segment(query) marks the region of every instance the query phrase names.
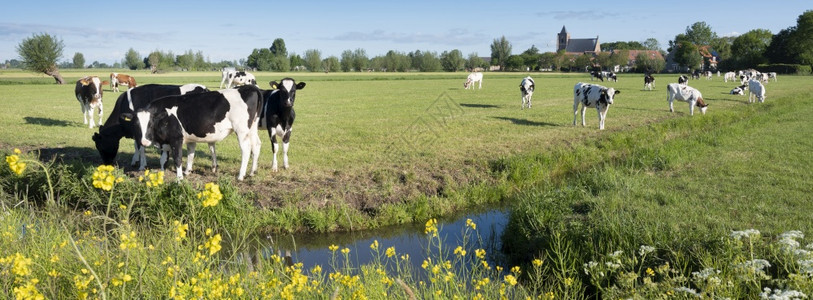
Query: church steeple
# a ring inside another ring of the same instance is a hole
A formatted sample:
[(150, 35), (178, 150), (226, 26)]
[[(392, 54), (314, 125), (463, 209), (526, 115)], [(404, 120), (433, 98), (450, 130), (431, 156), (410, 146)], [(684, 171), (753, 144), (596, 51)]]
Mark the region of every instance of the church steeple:
[(564, 25), (563, 26), (561, 31), (558, 35), (557, 42), (557, 51), (562, 50), (567, 48), (568, 43), (570, 39), (570, 35), (567, 31)]

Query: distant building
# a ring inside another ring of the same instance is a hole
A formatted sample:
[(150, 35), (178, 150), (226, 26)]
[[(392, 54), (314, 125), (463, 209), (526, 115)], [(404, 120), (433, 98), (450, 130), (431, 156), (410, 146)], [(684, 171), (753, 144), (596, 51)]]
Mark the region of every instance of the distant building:
[[(689, 72), (694, 69), (703, 70), (716, 70), (719, 62), (719, 54), (708, 46), (699, 46), (698, 49), (699, 54), (704, 58), (700, 65), (692, 68), (684, 67), (681, 68), (679, 64), (675, 60), (675, 56), (677, 47), (673, 47), (672, 51), (667, 54), (666, 61), (666, 67), (667, 71), (674, 72)], [(705, 63), (709, 63), (708, 64), (707, 68), (704, 68)]]
[[(663, 56), (660, 51), (656, 50), (626, 50), (629, 51), (627, 61), (628, 61), (627, 65), (623, 66), (614, 66), (614, 72), (626, 72), (634, 68), (637, 58), (640, 53), (644, 53), (652, 59), (658, 59), (665, 60)], [(613, 50), (613, 55), (618, 53), (622, 50)]]
[(595, 54), (601, 51), (599, 37), (593, 38), (588, 38), (572, 39), (564, 26), (557, 37), (557, 52), (564, 49), (567, 54), (585, 54), (583, 53)]

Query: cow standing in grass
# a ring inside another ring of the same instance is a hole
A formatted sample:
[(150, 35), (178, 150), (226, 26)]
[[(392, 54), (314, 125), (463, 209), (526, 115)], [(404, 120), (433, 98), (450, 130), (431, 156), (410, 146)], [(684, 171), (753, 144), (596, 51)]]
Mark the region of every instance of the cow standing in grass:
[(649, 90), (651, 91), (654, 87), (654, 83), (655, 79), (650, 73), (646, 73), (644, 77), (644, 81), (645, 85), (644, 88), (645, 90)]
[(128, 89), (131, 89), (137, 87), (137, 84), (135, 78), (126, 74), (116, 73), (115, 72), (110, 74), (110, 86), (112, 91), (119, 92), (119, 85), (123, 85), (128, 86)]
[(695, 106), (700, 107), (702, 114), (705, 114), (708, 106), (704, 101), (701, 93), (697, 89), (676, 83), (672, 83), (667, 86), (667, 100), (669, 104), (670, 112), (674, 112), (673, 105), (673, 100), (678, 100), (688, 102), (690, 107), (690, 115), (693, 115), (694, 109)]
[(470, 86), (474, 91), (474, 86), (473, 88), (474, 83), (479, 83), (479, 89), (482, 89), (483, 73), (481, 72), (473, 72), (473, 73), (468, 74), (467, 79), (464, 83), (464, 88), (468, 90)]
[(223, 85), (230, 81), (234, 76), (237, 73), (236, 68), (232, 67), (224, 67), (222, 70), (222, 77), (221, 82), (219, 88), (223, 89)]
[(531, 99), (534, 92), (535, 87), (535, 83), (533, 79), (529, 76), (521, 80), (520, 86), (522, 104), (521, 109), (524, 109), (527, 102), (527, 108), (531, 109)]
[(75, 95), (81, 106), (83, 116), (84, 124), (89, 124), (89, 128), (95, 127), (94, 116), (94, 112), (98, 107), (98, 114), (99, 124), (102, 124), (101, 120), (103, 116), (103, 105), (102, 100), (103, 92), (101, 88), (101, 80), (96, 76), (86, 76), (77, 81), (75, 89)]
[(761, 104), (765, 99), (765, 88), (763, 84), (759, 80), (755, 79), (752, 79), (748, 81), (749, 98), (748, 103), (756, 102), (758, 100)]
[[(281, 145), (283, 151), (283, 168), (288, 169), (289, 165), (288, 156), (289, 144), (295, 117), (295, 112), (293, 108), (297, 90), (302, 90), (306, 85), (305, 81), (297, 83), (293, 78), (284, 78), (278, 83), (275, 81), (268, 82), (273, 90), (263, 91), (264, 105), (260, 120), (259, 128), (268, 130), (273, 154), (272, 171), (277, 173), (278, 169), (277, 154)], [(277, 142), (277, 136), (281, 139), (280, 143)]]
[(573, 104), (574, 115), (573, 126), (577, 125), (576, 124), (580, 103), (582, 106), (581, 112), (582, 120), (582, 126), (585, 126), (585, 117), (584, 115), (588, 107), (594, 107), (598, 110), (599, 124), (599, 129), (603, 130), (607, 112), (610, 105), (613, 104), (614, 95), (620, 94), (620, 91), (618, 91), (613, 88), (608, 88), (603, 86), (578, 82), (574, 87), (574, 106)]

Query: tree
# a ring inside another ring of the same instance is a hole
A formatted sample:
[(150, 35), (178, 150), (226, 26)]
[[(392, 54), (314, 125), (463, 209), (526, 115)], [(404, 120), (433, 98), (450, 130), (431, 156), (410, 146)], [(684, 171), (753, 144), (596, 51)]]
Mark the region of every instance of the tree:
[(646, 48), (644, 45), (637, 41), (628, 41), (630, 42), (618, 41), (620, 42), (601, 43), (601, 47), (603, 51), (625, 50), (645, 50)]
[(193, 70), (194, 66), (194, 54), (191, 49), (189, 50), (183, 54), (176, 56), (175, 61), (175, 65), (182, 69), (183, 70), (188, 71)]
[(791, 36), (790, 50), (797, 53), (797, 62), (808, 65), (813, 65), (813, 10), (808, 10), (797, 18), (797, 24), (795, 30)]
[(600, 66), (602, 70), (607, 70), (608, 68), (612, 67), (611, 54), (608, 52), (599, 52), (596, 56), (596, 63)]
[(739, 63), (739, 68), (754, 68), (760, 64), (767, 63), (768, 61), (764, 54), (770, 43), (773, 36), (769, 30), (763, 29), (755, 29), (739, 36), (734, 40), (731, 49), (732, 56), (736, 58)]
[(796, 59), (790, 49), (790, 36), (795, 28), (791, 27), (791, 28), (784, 29), (773, 36), (771, 42), (765, 52), (766, 58), (770, 60), (771, 63), (797, 63)]
[(552, 52), (548, 52), (540, 54), (539, 59), (539, 63), (540, 69), (552, 69), (555, 62), (556, 57), (556, 53)]
[(326, 72), (336, 72), (340, 71), (340, 65), (339, 58), (335, 56), (329, 56), (329, 57), (323, 60), (322, 63), (322, 67), (325, 71)]
[(352, 70), (353, 60), (353, 54), (352, 50), (347, 49), (349, 50), (344, 50), (341, 54), (340, 64), (341, 66), (341, 70), (344, 72), (348, 72)]
[(690, 69), (694, 69), (698, 68), (703, 61), (703, 58), (700, 54), (697, 46), (689, 41), (685, 41), (678, 45), (677, 46), (675, 57), (675, 61), (680, 65), (684, 67), (688, 67)]
[(610, 57), (610, 65), (613, 66), (628, 66), (629, 61), (629, 57), (630, 51), (628, 50), (618, 50), (620, 51), (613, 52)]
[(272, 71), (272, 60), (275, 58), (269, 48), (255, 48), (252, 52), (248, 57), (246, 61), (246, 66), (262, 71)]
[(125, 64), (130, 70), (134, 70), (145, 67), (139, 53), (137, 52), (132, 48), (130, 48), (125, 55)]
[(273, 55), (273, 56), (277, 56), (288, 57), (288, 55), (284, 40), (281, 38), (276, 38), (272, 43), (272, 45), (269, 49)]
[(515, 70), (524, 70), (524, 61), (520, 55), (510, 55), (505, 61), (505, 67), (504, 71)]
[(309, 71), (314, 72), (320, 71), (322, 63), (321, 51), (316, 49), (310, 49), (305, 51), (304, 61), (304, 65)]
[(530, 49), (525, 50), (520, 56), (523, 60), (523, 64), (528, 67), (532, 70), (538, 69), (539, 65), (539, 57), (540, 59), (539, 49), (532, 45)]
[(577, 56), (573, 64), (573, 66), (579, 69), (579, 71), (584, 71), (586, 67), (592, 69), (593, 63), (593, 59), (592, 55), (585, 53), (584, 54)]
[(504, 70), (506, 63), (507, 58), (511, 55), (512, 47), (509, 41), (504, 36), (498, 39), (494, 39), (491, 45), (491, 65), (500, 65), (500, 70)]
[(445, 51), (442, 53), (440, 58), (443, 69), (445, 71), (455, 72), (463, 69), (465, 64), (465, 60), (462, 55), (462, 51), (456, 49), (449, 51)]
[(85, 59), (82, 53), (76, 52), (74, 55), (72, 62), (74, 68), (78, 68), (81, 69), (85, 68)]
[(643, 42), (643, 46), (644, 46), (646, 50), (661, 50), (661, 47), (657, 39), (653, 38), (648, 38)]
[(383, 67), (390, 72), (405, 72), (409, 70), (410, 64), (410, 59), (406, 54), (392, 50), (389, 50), (384, 58)]
[(357, 48), (357, 49), (353, 51), (352, 58), (352, 67), (356, 70), (360, 72), (364, 71), (367, 67), (369, 62), (369, 59), (367, 55), (365, 50), (361, 48)]
[(706, 45), (710, 45), (713, 40), (717, 38), (717, 34), (711, 30), (710, 26), (704, 22), (700, 21), (702, 22), (697, 22), (686, 28), (686, 38), (691, 42), (696, 45), (701, 46)]
[(643, 52), (639, 52), (635, 60), (635, 67), (638, 72), (658, 72), (662, 71), (665, 67), (665, 60), (661, 57), (652, 57), (647, 53)]
[(298, 68), (304, 66), (304, 61), (302, 57), (299, 55), (294, 53), (290, 55), (290, 66), (291, 70), (298, 70)]
[(17, 47), (16, 49), (23, 61), (23, 65), (24, 69), (40, 73), (44, 73), (54, 78), (57, 84), (64, 84), (64, 80), (60, 74), (57, 66), (57, 62), (63, 55), (64, 44), (62, 40), (46, 33), (40, 34), (33, 34), (32, 37), (24, 39)]
[(477, 68), (484, 68), (486, 65), (485, 61), (481, 58), (479, 56), (477, 52), (474, 52), (469, 54), (465, 66), (468, 69), (473, 70)]

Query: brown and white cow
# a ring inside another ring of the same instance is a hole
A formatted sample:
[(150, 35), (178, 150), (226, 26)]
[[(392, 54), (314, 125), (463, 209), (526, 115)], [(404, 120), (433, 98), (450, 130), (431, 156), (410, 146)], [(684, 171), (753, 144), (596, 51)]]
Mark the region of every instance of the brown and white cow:
[(119, 92), (118, 85), (125, 85), (129, 88), (133, 88), (137, 86), (135, 78), (126, 74), (116, 73), (110, 73), (110, 86), (112, 91)]
[(78, 80), (76, 84), (75, 91), (76, 98), (80, 103), (83, 115), (84, 124), (89, 124), (89, 128), (93, 128), (95, 125), (93, 113), (97, 107), (99, 112), (98, 114), (99, 122), (100, 126), (102, 123), (103, 110), (102, 97), (103, 92), (101, 88), (102, 82), (97, 76), (87, 76)]
[(701, 93), (697, 89), (678, 83), (671, 83), (667, 85), (667, 100), (669, 104), (670, 112), (674, 112), (673, 101), (676, 100), (684, 101), (689, 103), (690, 113), (693, 117), (694, 107), (696, 106), (700, 108), (702, 114), (706, 113), (708, 106), (704, 101)]

